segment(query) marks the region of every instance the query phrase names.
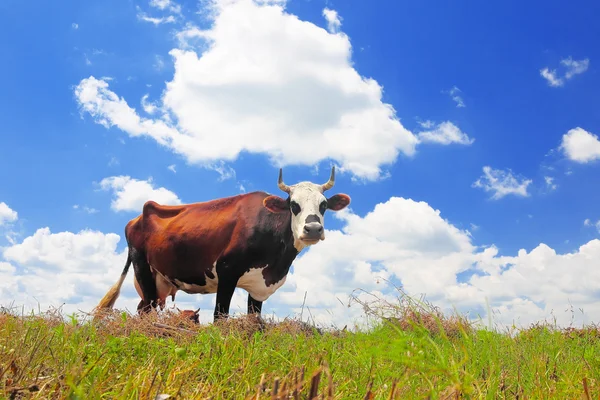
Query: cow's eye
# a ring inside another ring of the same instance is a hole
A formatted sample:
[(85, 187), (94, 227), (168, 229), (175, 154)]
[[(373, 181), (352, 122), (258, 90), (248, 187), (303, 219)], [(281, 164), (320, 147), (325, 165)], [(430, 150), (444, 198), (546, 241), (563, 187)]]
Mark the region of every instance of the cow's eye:
[(328, 207), (328, 205), (327, 201), (322, 201), (319, 207), (319, 211), (323, 216)]
[(299, 205), (299, 204), (294, 201), (291, 201), (290, 206), (291, 204), (291, 211), (295, 214), (293, 215), (297, 215), (300, 213), (301, 209)]

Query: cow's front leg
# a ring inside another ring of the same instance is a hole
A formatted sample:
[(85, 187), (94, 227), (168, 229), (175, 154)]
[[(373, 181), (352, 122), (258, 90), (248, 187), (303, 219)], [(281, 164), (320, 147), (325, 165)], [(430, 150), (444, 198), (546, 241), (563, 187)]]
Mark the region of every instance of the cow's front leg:
[(250, 314), (258, 314), (260, 317), (263, 302), (261, 301), (255, 300), (249, 293), (248, 295), (248, 309), (247, 313)]
[(214, 314), (214, 322), (220, 319), (227, 319), (229, 313), (230, 305), (231, 300), (237, 284), (237, 279), (223, 279), (219, 276)]
[(248, 315), (254, 316), (259, 326), (259, 330), (264, 330), (265, 324), (261, 316), (262, 304), (264, 302), (256, 300), (248, 293)]

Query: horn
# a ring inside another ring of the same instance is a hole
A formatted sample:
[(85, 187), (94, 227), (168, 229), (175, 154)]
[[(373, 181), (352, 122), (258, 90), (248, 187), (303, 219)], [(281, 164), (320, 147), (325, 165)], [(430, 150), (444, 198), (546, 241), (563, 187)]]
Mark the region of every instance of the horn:
[(335, 180), (335, 166), (332, 166), (332, 168), (330, 178), (328, 182), (322, 185), (322, 188), (323, 192), (330, 189), (334, 186)]
[(200, 306), (198, 309), (193, 312), (196, 314), (198, 314), (200, 310)]
[(283, 191), (289, 194), (291, 189), (290, 188), (290, 187), (286, 185), (283, 181), (282, 174), (282, 170), (280, 167), (278, 182), (278, 187)]
[(181, 311), (178, 307), (175, 307), (180, 313)]

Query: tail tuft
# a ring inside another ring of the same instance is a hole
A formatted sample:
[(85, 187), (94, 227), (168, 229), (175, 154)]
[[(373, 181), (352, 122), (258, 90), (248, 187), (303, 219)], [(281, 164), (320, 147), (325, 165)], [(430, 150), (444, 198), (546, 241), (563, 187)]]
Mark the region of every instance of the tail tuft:
[(116, 301), (120, 294), (120, 290), (123, 283), (126, 277), (128, 271), (131, 264), (131, 251), (129, 251), (127, 259), (126, 264), (121, 275), (119, 279), (109, 290), (94, 309), (93, 312), (94, 314), (104, 309), (112, 309)]
[(96, 307), (95, 310), (108, 309), (112, 309), (116, 301), (120, 294), (120, 289), (122, 283), (120, 279), (118, 282), (114, 284), (102, 299)]

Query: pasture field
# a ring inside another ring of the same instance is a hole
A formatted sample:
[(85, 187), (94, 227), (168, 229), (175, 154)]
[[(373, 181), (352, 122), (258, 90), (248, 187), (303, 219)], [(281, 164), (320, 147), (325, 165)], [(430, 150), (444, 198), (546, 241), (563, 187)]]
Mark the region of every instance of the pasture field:
[(165, 313), (142, 318), (116, 311), (98, 321), (80, 321), (55, 314), (20, 316), (6, 310), (0, 314), (0, 398), (65, 399), (279, 399), (287, 398), (360, 399), (482, 399), (595, 399), (600, 398), (600, 333), (596, 327), (559, 329), (547, 324), (512, 333), (473, 328), (461, 317), (444, 317), (433, 309), (403, 307), (397, 307), (396, 316), (382, 318), (371, 330), (363, 332), (317, 329), (299, 321), (267, 322), (262, 331), (253, 317), (238, 317), (219, 324), (194, 325), (174, 314)]

